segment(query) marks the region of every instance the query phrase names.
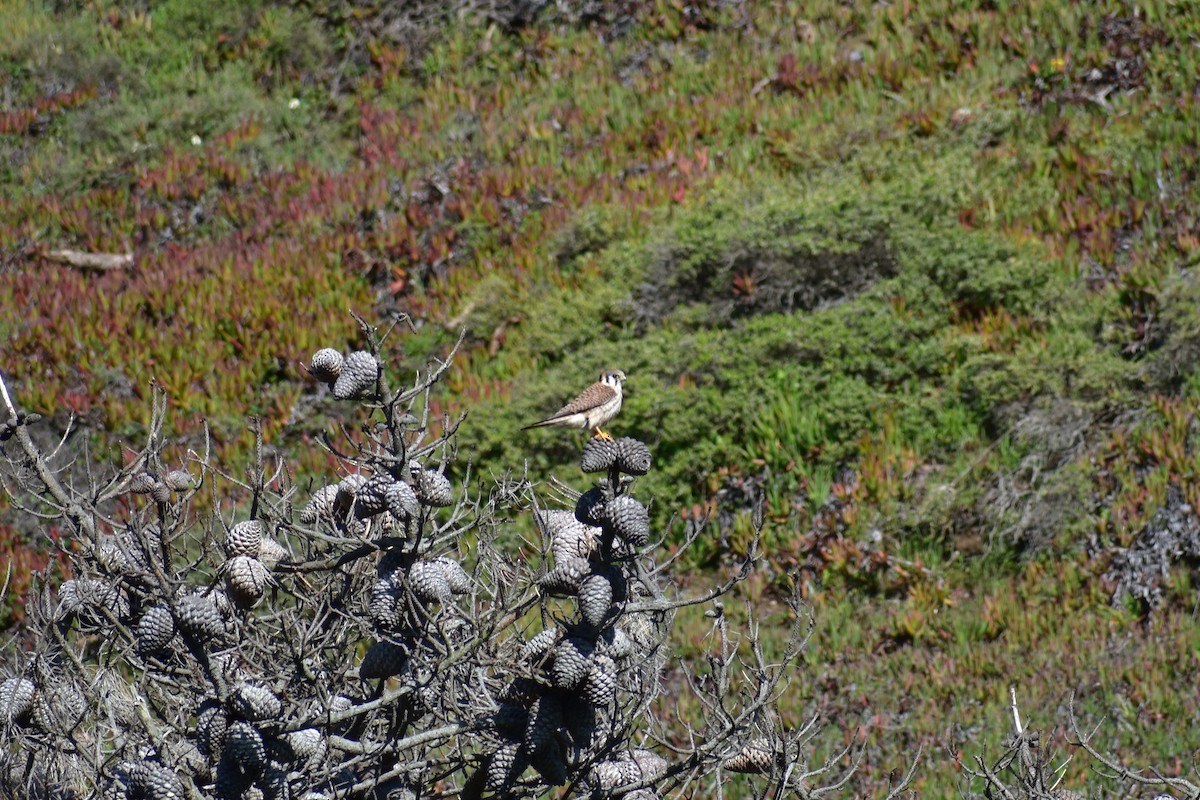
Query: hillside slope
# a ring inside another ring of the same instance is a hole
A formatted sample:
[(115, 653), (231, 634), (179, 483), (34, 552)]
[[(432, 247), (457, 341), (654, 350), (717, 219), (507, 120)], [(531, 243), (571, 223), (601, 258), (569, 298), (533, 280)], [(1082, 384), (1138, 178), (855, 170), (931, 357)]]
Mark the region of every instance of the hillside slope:
[[(995, 748), (1008, 731), (1004, 709), (1013, 684), (1033, 726), (1062, 726), (1069, 694), (1102, 743), (1134, 763), (1187, 771), (1200, 714), (1193, 687), (1200, 661), (1193, 583), (1200, 556), (1200, 461), (1193, 421), (1200, 404), (1200, 284), (1197, 280), (1198, 19), (1185, 4), (799, 3), (636, 3), (548, 7), (530, 19), (501, 4), (459, 9), (331, 0), (311, 4), (169, 1), (140, 8), (101, 0), (74, 11), (10, 3), (0, 47), (0, 366), (26, 404), (60, 431), (73, 413), (95, 444), (141, 434), (151, 379), (168, 390), (178, 451), (197, 443), (203, 419), (228, 464), (247, 457), (246, 415), (262, 415), (267, 439), (291, 455), (326, 427), (331, 398), (298, 367), (319, 346), (350, 347), (358, 334), (347, 308), (376, 321), (407, 313), (417, 330), (397, 339), (396, 365), (415, 368), (467, 330), (466, 347), (439, 400), (446, 413), (470, 412), (460, 434), (459, 467), (486, 476), (524, 467), (546, 479), (566, 464), (579, 441), (564, 432), (518, 432), (611, 366), (629, 374), (627, 406), (612, 427), (652, 443), (657, 469), (640, 489), (669, 539), (711, 517), (696, 571), (711, 575), (747, 546), (751, 513), (761, 497), (770, 546), (749, 598), (766, 608), (793, 581), (799, 581), (818, 625), (794, 691), (796, 719), (815, 710), (831, 722), (829, 749), (860, 735), (869, 745), (855, 788), (872, 796), (921, 749), (920, 797), (953, 796), (963, 788), (946, 748), (968, 756)], [(22, 566), (45, 564), (43, 530), (6, 510), (0, 549)], [(45, 258), (57, 249), (134, 255), (129, 269), (92, 272)], [(1066, 785), (1117, 792), (1080, 758), (1066, 767)], [(326, 466), (306, 455), (294, 465), (302, 477)], [(8, 623), (20, 618), (19, 584), (7, 600)], [(681, 648), (706, 630), (689, 619)]]

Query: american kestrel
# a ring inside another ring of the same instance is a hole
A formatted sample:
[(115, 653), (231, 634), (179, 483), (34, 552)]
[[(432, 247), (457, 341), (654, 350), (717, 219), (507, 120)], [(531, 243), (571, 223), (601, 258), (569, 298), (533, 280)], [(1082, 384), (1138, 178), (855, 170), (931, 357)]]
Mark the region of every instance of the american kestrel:
[(622, 384), (627, 378), (622, 370), (607, 370), (601, 374), (598, 381), (590, 386), (556, 413), (540, 421), (524, 427), (524, 429), (553, 426), (569, 427), (593, 431), (594, 436), (612, 441), (612, 437), (601, 430), (601, 426), (613, 419), (620, 410), (622, 402)]

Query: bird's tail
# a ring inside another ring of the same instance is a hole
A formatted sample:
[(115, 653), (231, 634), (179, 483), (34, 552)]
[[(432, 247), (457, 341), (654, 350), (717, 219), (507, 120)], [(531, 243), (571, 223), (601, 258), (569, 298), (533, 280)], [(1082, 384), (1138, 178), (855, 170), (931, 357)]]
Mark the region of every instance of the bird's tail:
[(549, 418), (522, 427), (521, 430), (526, 430), (548, 426), (553, 424), (556, 420), (555, 418)]

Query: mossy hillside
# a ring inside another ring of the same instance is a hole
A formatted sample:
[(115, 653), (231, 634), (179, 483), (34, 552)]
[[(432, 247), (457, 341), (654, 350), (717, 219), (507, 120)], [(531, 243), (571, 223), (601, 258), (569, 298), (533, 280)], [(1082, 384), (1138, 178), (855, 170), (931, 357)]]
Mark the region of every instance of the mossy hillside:
[[(581, 290), (539, 297), (499, 358), (509, 364), (537, 364), (527, 391), (520, 384), (505, 400), (483, 406), (464, 429), (464, 449), (484, 462), (517, 458), (532, 445), (543, 453), (531, 463), (546, 468), (566, 457), (572, 435), (560, 432), (510, 435), (520, 424), (552, 409), (606, 366), (618, 366), (630, 373), (625, 409), (613, 426), (654, 442), (664, 473), (645, 490), (659, 499), (661, 519), (677, 512), (723, 470), (760, 475), (771, 506), (787, 517), (791, 501), (808, 492), (812, 475), (857, 467), (873, 437), (888, 426), (891, 446), (908, 449), (917, 460), (945, 465), (986, 436), (1005, 433), (1016, 401), (1068, 395), (1110, 410), (1132, 402), (1133, 367), (1094, 335), (1095, 318), (1106, 306), (1078, 300), (1077, 277), (1044, 248), (949, 224), (931, 225), (909, 211), (946, 202), (926, 186), (926, 202), (906, 197), (914, 188), (855, 189), (848, 181), (782, 183), (710, 199), (661, 222), (636, 239), (611, 245), (595, 257)], [(753, 273), (765, 263), (777, 285), (790, 274), (814, 295), (813, 265), (832, 265), (829, 295), (814, 297), (809, 310), (780, 314), (754, 302)], [(639, 311), (648, 309), (655, 323), (638, 325)], [(953, 188), (969, 180), (969, 173), (954, 176)]]
[[(318, 109), (325, 99), (306, 93), (312, 78), (331, 53), (331, 33), (310, 15), (291, 8), (257, 3), (222, 2), (200, 5), (184, 0), (171, 0), (149, 10), (99, 4), (59, 18), (38, 10), (37, 4), (11, 3), (16, 22), (0, 53), (7, 70), (15, 107), (34, 104), (41, 94), (85, 91), (87, 100), (71, 113), (41, 116), (36, 127), (50, 126), (54, 137), (52, 147), (43, 139), (28, 143), (0, 137), (9, 177), (18, 193), (55, 191), (107, 182), (163, 150), (190, 146), (193, 136), (204, 142), (222, 135), (247, 120), (255, 120), (262, 134), (249, 144), (256, 158), (270, 167), (290, 163), (299, 157), (319, 163), (344, 165), (351, 154), (333, 119)], [(31, 185), (14, 179), (31, 173), (42, 180)]]

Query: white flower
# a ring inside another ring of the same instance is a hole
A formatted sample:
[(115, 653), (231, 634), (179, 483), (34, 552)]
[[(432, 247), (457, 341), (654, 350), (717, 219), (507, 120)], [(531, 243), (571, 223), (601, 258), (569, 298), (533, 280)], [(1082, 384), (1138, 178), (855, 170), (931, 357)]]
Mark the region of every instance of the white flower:
[(193, 134), (191, 138), (191, 144), (194, 146), (201, 146), (203, 142), (202, 138), (197, 134)]
[(288, 109), (294, 110), (300, 107), (301, 103), (300, 98), (292, 97), (288, 104)]

